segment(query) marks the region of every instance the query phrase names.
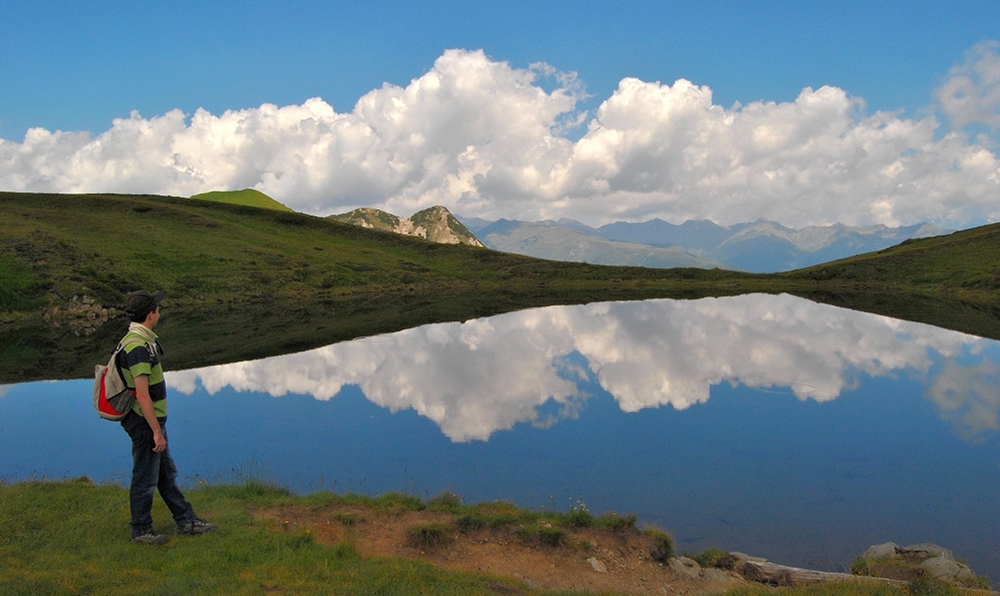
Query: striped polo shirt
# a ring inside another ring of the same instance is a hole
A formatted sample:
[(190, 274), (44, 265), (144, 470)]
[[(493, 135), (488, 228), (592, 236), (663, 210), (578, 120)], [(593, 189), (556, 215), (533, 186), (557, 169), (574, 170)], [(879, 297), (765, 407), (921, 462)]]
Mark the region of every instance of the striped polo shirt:
[[(149, 391), (157, 418), (167, 416), (166, 405), (166, 388), (161, 361), (161, 355), (154, 334), (149, 330), (144, 328), (136, 330), (133, 324), (128, 334), (122, 339), (123, 343), (127, 338), (136, 337), (142, 339), (144, 343), (135, 342), (125, 347), (121, 364), (122, 373), (128, 387), (134, 390), (135, 386), (135, 377), (146, 375), (149, 379)], [(137, 400), (133, 406), (133, 411), (140, 415), (143, 415)], [(150, 343), (154, 349), (150, 350)]]

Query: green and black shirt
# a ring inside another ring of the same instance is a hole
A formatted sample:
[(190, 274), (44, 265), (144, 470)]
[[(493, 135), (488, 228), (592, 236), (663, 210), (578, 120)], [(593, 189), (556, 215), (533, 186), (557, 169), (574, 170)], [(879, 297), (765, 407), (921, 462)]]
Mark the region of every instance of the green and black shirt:
[[(161, 353), (155, 334), (150, 330), (134, 322), (123, 340), (133, 337), (142, 339), (143, 343), (136, 342), (126, 346), (122, 353), (121, 369), (127, 385), (130, 389), (135, 389), (135, 378), (144, 375), (148, 376), (149, 390), (150, 397), (153, 403), (155, 412), (158, 418), (166, 416), (166, 388), (161, 361)], [(135, 413), (142, 414), (138, 401), (132, 406)]]

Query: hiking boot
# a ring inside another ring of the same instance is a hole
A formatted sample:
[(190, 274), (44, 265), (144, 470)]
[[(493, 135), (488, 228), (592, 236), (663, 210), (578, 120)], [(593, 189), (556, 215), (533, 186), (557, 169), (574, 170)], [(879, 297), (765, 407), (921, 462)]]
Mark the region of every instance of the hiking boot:
[(169, 537), (165, 535), (149, 532), (149, 533), (134, 537), (130, 540), (134, 544), (139, 544), (162, 545), (169, 541)]
[(199, 518), (193, 518), (195, 519), (177, 524), (176, 531), (181, 534), (198, 535), (214, 531), (218, 528), (216, 525), (207, 522)]

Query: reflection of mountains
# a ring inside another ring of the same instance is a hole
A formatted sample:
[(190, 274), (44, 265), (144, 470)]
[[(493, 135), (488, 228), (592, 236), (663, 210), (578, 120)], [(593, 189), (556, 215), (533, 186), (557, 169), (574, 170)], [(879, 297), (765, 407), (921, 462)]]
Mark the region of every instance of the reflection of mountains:
[(945, 415), (969, 435), (997, 429), (997, 365), (985, 359), (983, 348), (993, 342), (941, 329), (822, 305), (789, 296), (753, 295), (690, 301), (664, 300), (551, 307), (456, 323), (429, 325), (401, 332), (342, 343), (302, 353), (170, 374), (171, 387), (190, 394), (199, 382), (212, 394), (225, 386), (279, 396), (288, 393), (309, 394), (324, 400), (334, 397), (345, 384), (358, 384), (370, 401), (393, 410), (411, 408), (435, 422), (452, 441), (485, 440), (496, 430), (508, 429), (518, 422), (551, 423), (539, 409), (571, 417), (585, 399), (583, 382), (596, 381), (615, 398), (624, 412), (669, 404), (679, 410), (709, 399), (710, 386), (725, 381), (755, 387), (787, 387), (800, 399), (830, 400), (857, 385), (861, 373), (879, 377), (907, 370), (930, 374), (937, 352), (945, 363), (927, 391)]

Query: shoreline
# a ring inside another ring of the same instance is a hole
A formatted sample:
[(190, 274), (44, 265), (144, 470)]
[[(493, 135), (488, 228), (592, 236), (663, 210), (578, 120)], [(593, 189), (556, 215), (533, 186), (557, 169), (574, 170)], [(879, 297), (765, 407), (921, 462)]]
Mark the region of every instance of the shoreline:
[[(967, 568), (963, 577), (942, 579), (932, 576), (924, 561), (955, 561), (950, 552), (934, 545), (900, 546), (890, 543), (874, 546), (855, 562), (852, 574), (811, 570), (776, 564), (757, 557), (713, 549), (689, 556), (675, 554), (669, 534), (653, 527), (639, 529), (635, 515), (593, 514), (585, 509), (539, 512), (525, 510), (507, 502), (464, 504), (451, 492), (426, 500), (393, 491), (376, 497), (322, 491), (301, 495), (261, 479), (247, 479), (240, 483), (211, 485), (203, 481), (185, 492), (206, 518), (220, 526), (219, 532), (196, 541), (175, 536), (163, 554), (174, 548), (191, 549), (191, 557), (224, 556), (233, 545), (226, 535), (245, 534), (248, 540), (284, 540), (293, 545), (315, 545), (321, 552), (351, 552), (377, 565), (402, 565), (404, 560), (431, 566), (448, 573), (470, 573), (508, 579), (533, 591), (568, 590), (614, 594), (717, 594), (753, 586), (807, 587), (822, 583), (855, 583), (859, 586), (881, 585), (892, 594), (906, 594), (909, 588), (935, 586), (939, 593), (997, 594)], [(127, 489), (118, 484), (95, 484), (86, 476), (74, 479), (0, 482), (0, 531), (18, 541), (24, 535), (11, 525), (23, 522), (23, 514), (13, 510), (27, 506), (35, 509), (31, 516), (48, 516), (58, 536), (80, 534), (94, 557), (103, 558), (105, 549), (127, 549)], [(87, 503), (113, 504), (110, 518), (100, 520), (109, 530), (93, 532), (96, 521), (53, 510), (53, 495), (70, 507), (88, 507)], [(70, 563), (93, 565), (85, 552), (73, 551), (58, 541), (49, 545)], [(39, 544), (29, 543), (26, 552), (15, 551), (27, 561), (37, 561)], [(153, 514), (159, 525), (170, 521), (162, 503), (158, 502)], [(490, 591), (511, 594), (527, 592), (507, 587)], [(246, 572), (238, 564), (233, 573)], [(48, 566), (34, 573), (47, 573)]]

